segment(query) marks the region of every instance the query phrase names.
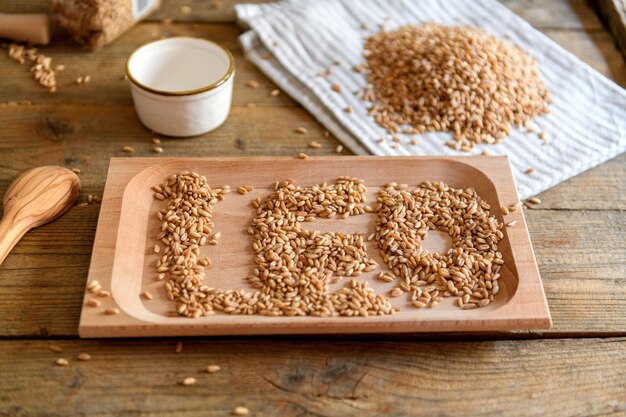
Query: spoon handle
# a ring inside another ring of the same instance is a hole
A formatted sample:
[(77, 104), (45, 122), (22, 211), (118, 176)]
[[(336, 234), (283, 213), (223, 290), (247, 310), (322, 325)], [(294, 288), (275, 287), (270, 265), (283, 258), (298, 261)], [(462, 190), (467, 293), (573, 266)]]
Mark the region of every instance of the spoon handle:
[(0, 221), (0, 265), (1, 265), (9, 253), (17, 243), (31, 227), (26, 226), (23, 222), (19, 222), (17, 210), (10, 210), (6, 212)]

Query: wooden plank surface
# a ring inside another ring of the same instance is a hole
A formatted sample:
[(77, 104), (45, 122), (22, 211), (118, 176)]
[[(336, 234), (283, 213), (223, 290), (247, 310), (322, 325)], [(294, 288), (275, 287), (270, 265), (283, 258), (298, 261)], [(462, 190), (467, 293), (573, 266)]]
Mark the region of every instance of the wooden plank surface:
[[(92, 249), (99, 206), (75, 207), (59, 220), (29, 233), (0, 268), (0, 375), (0, 403), (0, 416), (71, 415), (100, 416), (153, 415), (225, 415), (236, 405), (248, 406), (255, 415), (291, 415), (310, 416), (395, 414), (486, 415), (619, 415), (625, 412), (626, 277), (625, 214), (626, 206), (626, 154), (542, 193), (542, 205), (525, 213), (554, 322), (551, 332), (483, 334), (476, 342), (444, 342), (468, 338), (464, 335), (431, 335), (437, 342), (417, 342), (415, 336), (379, 337), (210, 339), (187, 342), (183, 355), (172, 354), (174, 341), (75, 341), (81, 301)], [(31, 79), (27, 68), (9, 60), (2, 49), (0, 58), (0, 194), (17, 174), (35, 165), (58, 164), (82, 169), (83, 194), (102, 194), (109, 156), (122, 156), (121, 146), (135, 146), (137, 156), (151, 156), (151, 134), (138, 123), (126, 83), (121, 79), (126, 56), (141, 43), (164, 35), (195, 34), (219, 40), (234, 51), (237, 67), (234, 108), (227, 123), (217, 131), (196, 139), (163, 140), (164, 156), (296, 155), (314, 138), (324, 144), (320, 150), (306, 150), (314, 155), (331, 155), (338, 142), (323, 135), (323, 128), (287, 96), (270, 97), (273, 84), (242, 58), (236, 39), (239, 31), (232, 23), (234, 2), (223, 0), (224, 8), (213, 11), (205, 0), (166, 0), (162, 10), (111, 45), (95, 53), (84, 52), (60, 36), (43, 52), (66, 66), (57, 95), (50, 95)], [(618, 83), (626, 87), (626, 64), (587, 0), (503, 0), (504, 4), (584, 61)], [(46, 11), (47, 0), (0, 2), (0, 12)], [(45, 349), (50, 337), (60, 337), (71, 365), (63, 369), (52, 364), (58, 356)], [(212, 361), (224, 368), (211, 377), (199, 371)], [(80, 350), (92, 353), (93, 361), (77, 364), (73, 359)], [(176, 385), (186, 376), (195, 376), (199, 382), (190, 388)], [(76, 77), (90, 74), (93, 82), (82, 86), (72, 84)], [(251, 78), (261, 83), (255, 91), (244, 86)], [(179, 15), (182, 5), (192, 6), (193, 15)], [(6, 102), (29, 100), (33, 103), (7, 107)], [(296, 126), (307, 127), (307, 135), (293, 134)], [(168, 26), (160, 21), (170, 18), (176, 21)]]
[[(585, 0), (573, 0), (569, 1), (559, 0), (500, 0), (503, 4), (535, 26), (542, 29), (553, 28), (572, 30), (602, 31), (605, 30), (589, 2)], [(162, 5), (160, 9), (148, 17), (148, 21), (160, 21), (164, 19), (171, 19), (175, 21), (210, 22), (232, 22), (235, 18), (234, 5), (238, 3), (259, 3), (266, 0), (221, 0), (222, 7), (214, 7), (212, 1), (202, 0), (162, 0)], [(44, 0), (21, 0), (0, 3), (0, 12), (25, 13), (44, 13), (48, 11), (48, 2)], [(191, 13), (185, 13), (180, 9), (184, 6), (191, 7)]]
[[(626, 226), (623, 221), (623, 213), (618, 211), (527, 210), (526, 215), (530, 234), (537, 258), (553, 320), (553, 329), (548, 332), (536, 332), (536, 337), (545, 336), (599, 334), (626, 334), (626, 277), (624, 273), (623, 238)], [(24, 238), (0, 269), (0, 309), (3, 313), (3, 319), (0, 323), (0, 337), (76, 336), (84, 287), (86, 281), (99, 207), (93, 205), (86, 207), (74, 207), (63, 217), (55, 222), (34, 230)]]
[[(226, 416), (237, 406), (246, 406), (253, 416), (347, 416), (382, 415), (405, 416), (421, 415), (460, 416), (619, 416), (626, 410), (626, 338), (459, 342), (446, 343), (405, 341), (401, 342), (368, 340), (280, 339), (253, 338), (212, 341), (185, 341), (181, 354), (174, 353), (174, 341), (50, 341), (64, 348), (62, 353), (49, 352), (46, 341), (10, 341), (0, 344), (0, 369), (11, 378), (0, 378), (0, 415), (20, 417), (37, 415), (54, 416), (76, 415), (76, 409), (83, 416)], [(218, 364), (222, 369), (212, 375), (203, 371), (209, 364)], [(92, 358), (89, 362), (76, 361), (76, 355), (82, 352), (88, 352)], [(60, 357), (68, 358), (70, 366), (60, 367), (53, 363)], [(197, 382), (191, 386), (181, 386), (181, 380), (193, 376)]]

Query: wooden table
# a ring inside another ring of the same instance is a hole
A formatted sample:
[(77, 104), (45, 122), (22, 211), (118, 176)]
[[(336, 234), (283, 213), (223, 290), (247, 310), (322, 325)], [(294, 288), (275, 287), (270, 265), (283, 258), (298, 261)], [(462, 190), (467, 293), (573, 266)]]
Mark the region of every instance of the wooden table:
[[(626, 215), (626, 154), (540, 194), (543, 204), (526, 214), (554, 322), (551, 331), (466, 335), (339, 336), (215, 338), (185, 339), (182, 353), (174, 353), (175, 340), (78, 340), (77, 324), (100, 206), (73, 207), (63, 218), (29, 233), (0, 268), (0, 416), (150, 416), (224, 416), (237, 406), (247, 406), (255, 416), (465, 415), (522, 415), (598, 416), (626, 414)], [(213, 11), (204, 0), (168, 1), (156, 15), (101, 51), (87, 54), (60, 37), (43, 51), (67, 69), (59, 76), (59, 91), (52, 96), (33, 82), (27, 68), (0, 55), (0, 103), (29, 101), (33, 104), (0, 105), (0, 192), (4, 192), (16, 175), (33, 166), (55, 164), (81, 169), (82, 197), (102, 194), (109, 157), (122, 155), (122, 146), (134, 146), (137, 156), (152, 156), (152, 136), (136, 119), (123, 71), (124, 60), (138, 45), (161, 36), (192, 35), (216, 39), (234, 52), (237, 68), (233, 109), (227, 123), (217, 131), (196, 139), (162, 140), (166, 156), (296, 155), (314, 138), (323, 144), (322, 149), (306, 151), (315, 155), (332, 154), (338, 142), (323, 135), (324, 129), (288, 96), (269, 96), (274, 86), (241, 56), (231, 2)], [(625, 62), (591, 7), (583, 0), (505, 1), (508, 7), (605, 75), (626, 86)], [(45, 11), (44, 0), (29, 0), (0, 5), (0, 11)], [(223, 370), (213, 375), (201, 372), (208, 364), (219, 364)], [(191, 375), (199, 380), (194, 386), (181, 386), (180, 381)], [(91, 75), (90, 84), (74, 85), (75, 77)], [(87, 352), (93, 357), (88, 363), (75, 360), (79, 352)], [(58, 357), (69, 358), (70, 366), (60, 367), (53, 364)], [(47, 350), (50, 343), (64, 347), (60, 354)], [(178, 9), (188, 4), (195, 12), (184, 16)], [(292, 132), (297, 125), (309, 130), (305, 136)], [(259, 81), (259, 89), (245, 87), (249, 80)], [(160, 21), (166, 17), (176, 20), (170, 25)]]

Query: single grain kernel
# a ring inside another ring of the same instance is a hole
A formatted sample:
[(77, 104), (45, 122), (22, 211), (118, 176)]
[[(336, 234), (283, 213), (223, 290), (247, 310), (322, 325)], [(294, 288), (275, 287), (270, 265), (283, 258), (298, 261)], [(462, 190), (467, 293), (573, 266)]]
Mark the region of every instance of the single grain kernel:
[(217, 365), (208, 365), (206, 369), (206, 372), (209, 373), (215, 373), (221, 370), (221, 367)]
[(298, 156), (298, 158), (303, 159), (308, 159), (308, 155), (304, 153), (299, 153)]
[(107, 315), (115, 315), (119, 314), (119, 309), (115, 308), (108, 308), (103, 312)]
[(245, 416), (249, 414), (249, 409), (245, 407), (239, 406), (240, 407), (236, 407), (231, 413), (232, 415), (237, 416)]
[(81, 361), (89, 361), (91, 358), (91, 356), (87, 353), (82, 352), (84, 353), (78, 353), (77, 358)]
[(196, 379), (193, 377), (187, 377), (182, 381), (182, 385), (187, 386), (188, 386), (192, 385), (196, 383)]
[(55, 363), (59, 366), (66, 366), (70, 363), (64, 358), (60, 358), (55, 361)]
[(307, 133), (307, 129), (303, 127), (297, 127), (297, 128), (293, 130), (295, 131), (293, 132), (301, 134), (305, 134)]
[(126, 153), (134, 153), (135, 151), (133, 147), (129, 146), (123, 146), (121, 150)]
[(99, 307), (101, 304), (99, 300), (94, 299), (91, 299), (87, 300), (86, 304), (91, 307)]
[(48, 347), (50, 351), (57, 353), (59, 353), (63, 352), (63, 348), (61, 346), (57, 345), (49, 345)]
[(176, 353), (181, 353), (183, 349), (183, 343), (184, 342), (180, 341), (176, 343), (174, 351)]

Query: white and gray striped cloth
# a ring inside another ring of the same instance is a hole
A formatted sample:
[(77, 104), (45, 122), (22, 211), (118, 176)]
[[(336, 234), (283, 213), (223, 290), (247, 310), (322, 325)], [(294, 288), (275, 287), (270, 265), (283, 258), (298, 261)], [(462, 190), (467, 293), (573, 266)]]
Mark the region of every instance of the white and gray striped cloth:
[[(265, 4), (242, 4), (235, 7), (239, 21), (247, 31), (240, 38), (246, 57), (288, 94), (308, 110), (334, 135), (357, 154), (391, 155), (468, 155), (444, 146), (452, 135), (440, 132), (417, 135), (398, 135), (404, 140), (398, 149), (392, 149), (390, 140), (380, 144), (376, 139), (387, 133), (368, 116), (366, 104), (355, 93), (366, 85), (364, 75), (353, 71), (352, 67), (363, 62), (363, 39), (384, 23), (387, 30), (409, 23), (435, 22), (450, 25), (469, 24), (521, 46), (535, 57), (545, 83), (552, 93), (551, 113), (537, 118), (530, 124), (537, 132), (546, 131), (549, 144), (544, 146), (536, 134), (527, 133), (525, 129), (515, 129), (506, 140), (496, 145), (479, 145), (473, 150), (474, 155), (487, 148), (492, 155), (507, 155), (513, 167), (520, 198), (527, 198), (620, 154), (626, 150), (626, 91), (559, 46), (498, 2), (491, 0), (285, 0), (280, 2)], [(335, 83), (342, 86), (342, 94), (333, 93), (330, 86)], [(323, 77), (317, 75), (327, 68), (332, 68), (331, 74)], [(536, 169), (531, 175), (523, 173), (529, 166)], [(419, 141), (418, 147), (407, 143), (414, 138)], [(348, 105), (354, 110), (351, 114), (344, 111)], [(371, 29), (363, 30), (363, 23)]]

